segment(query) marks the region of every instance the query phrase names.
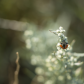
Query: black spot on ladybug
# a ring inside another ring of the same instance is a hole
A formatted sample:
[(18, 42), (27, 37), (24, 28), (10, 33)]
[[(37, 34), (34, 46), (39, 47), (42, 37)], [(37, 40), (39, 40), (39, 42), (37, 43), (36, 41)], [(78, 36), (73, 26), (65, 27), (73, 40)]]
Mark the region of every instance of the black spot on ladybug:
[(65, 46), (67, 45), (63, 44), (63, 48), (67, 47)]

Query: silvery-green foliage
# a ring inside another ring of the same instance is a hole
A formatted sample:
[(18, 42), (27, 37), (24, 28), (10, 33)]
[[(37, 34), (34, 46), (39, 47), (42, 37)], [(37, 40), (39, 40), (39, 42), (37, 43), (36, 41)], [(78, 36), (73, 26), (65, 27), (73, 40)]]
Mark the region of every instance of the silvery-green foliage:
[[(26, 40), (26, 46), (28, 49), (29, 50), (33, 52), (34, 53), (30, 53), (31, 59), (30, 63), (33, 65), (37, 65), (37, 66), (35, 70), (36, 74), (38, 75), (35, 80), (39, 83), (36, 84), (42, 83), (43, 84), (84, 84), (81, 78), (80, 80), (78, 77), (81, 71), (80, 66), (83, 63), (81, 62), (77, 62), (77, 59), (80, 57), (84, 56), (84, 53), (73, 53), (72, 51), (73, 47), (72, 46), (74, 42), (73, 40), (71, 44), (69, 44), (67, 49), (61, 49), (59, 45), (62, 40), (65, 40), (67, 43), (68, 41), (67, 37), (63, 34), (65, 31), (62, 27), (59, 27), (59, 29), (55, 31), (50, 30), (50, 32), (53, 32), (51, 33), (47, 32), (46, 30), (44, 31), (39, 31), (35, 28), (35, 24), (33, 27), (33, 25), (31, 26), (24, 32), (24, 36)], [(53, 54), (52, 52), (51, 54), (52, 50), (54, 50)], [(79, 69), (74, 68), (75, 66)], [(55, 35), (51, 34), (54, 33)], [(55, 37), (58, 36), (59, 38)], [(57, 41), (58, 39), (58, 43)], [(57, 47), (57, 51), (56, 49)]]

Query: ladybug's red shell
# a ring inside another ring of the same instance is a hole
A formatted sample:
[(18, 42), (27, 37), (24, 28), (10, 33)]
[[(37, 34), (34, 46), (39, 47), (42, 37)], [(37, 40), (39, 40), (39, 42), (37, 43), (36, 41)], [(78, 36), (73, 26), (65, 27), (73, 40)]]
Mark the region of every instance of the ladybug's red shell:
[(64, 48), (61, 44), (60, 46), (62, 49), (66, 49), (68, 47), (68, 43)]
[(60, 43), (60, 46), (62, 49), (66, 49), (68, 47), (68, 43), (64, 41)]

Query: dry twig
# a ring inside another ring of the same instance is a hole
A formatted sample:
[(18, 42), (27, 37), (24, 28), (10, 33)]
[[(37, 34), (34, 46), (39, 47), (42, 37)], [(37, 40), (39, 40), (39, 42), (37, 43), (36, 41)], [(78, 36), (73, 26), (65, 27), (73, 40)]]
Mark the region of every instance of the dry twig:
[(20, 53), (16, 52), (17, 57), (16, 62), (16, 70), (14, 74), (14, 80), (13, 84), (18, 84), (18, 75), (20, 67), (19, 62), (19, 54)]

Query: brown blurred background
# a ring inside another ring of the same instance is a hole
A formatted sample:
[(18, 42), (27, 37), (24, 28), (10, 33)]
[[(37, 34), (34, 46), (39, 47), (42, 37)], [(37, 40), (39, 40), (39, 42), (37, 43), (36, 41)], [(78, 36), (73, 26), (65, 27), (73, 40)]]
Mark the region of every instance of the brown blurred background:
[[(66, 35), (68, 36), (69, 43), (71, 43), (71, 41), (75, 39), (76, 41), (73, 47), (73, 51), (76, 52), (80, 52), (80, 53), (84, 52), (84, 0), (0, 0), (0, 84), (12, 84), (14, 80), (14, 73), (16, 66), (15, 62), (16, 58), (16, 52), (18, 51), (20, 55), (20, 65), (19, 80), (19, 84), (30, 84), (35, 75), (35, 74), (34, 70), (36, 66), (32, 66), (29, 61), (32, 53), (33, 53), (33, 50), (31, 49), (26, 49), (26, 44), (24, 38), (26, 37), (23, 37), (24, 31), (26, 31), (28, 28), (31, 29), (29, 25), (33, 25), (31, 23), (35, 24), (38, 32), (44, 31), (48, 31), (49, 29), (53, 29), (53, 31), (56, 27), (63, 26), (63, 27), (66, 31)], [(27, 60), (26, 57), (29, 57)], [(55, 49), (50, 50), (51, 51)], [(50, 55), (50, 52), (49, 53)]]

